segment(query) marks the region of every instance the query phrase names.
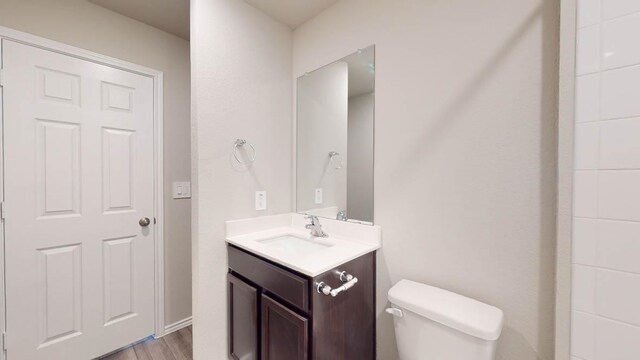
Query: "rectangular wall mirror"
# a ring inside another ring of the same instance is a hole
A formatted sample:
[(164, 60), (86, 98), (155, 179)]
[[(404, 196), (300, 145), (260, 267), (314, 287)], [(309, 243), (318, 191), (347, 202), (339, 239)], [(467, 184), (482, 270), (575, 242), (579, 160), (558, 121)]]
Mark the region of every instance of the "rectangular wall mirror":
[(305, 74), (297, 79), (297, 121), (296, 204), (298, 212), (340, 220), (373, 223), (374, 213), (374, 113), (375, 79), (374, 46), (370, 46), (312, 72)]

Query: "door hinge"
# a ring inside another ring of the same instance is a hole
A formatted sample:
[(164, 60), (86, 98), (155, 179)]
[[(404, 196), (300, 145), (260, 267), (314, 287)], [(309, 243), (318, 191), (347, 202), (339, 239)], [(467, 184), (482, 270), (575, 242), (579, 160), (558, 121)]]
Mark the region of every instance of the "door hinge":
[(2, 347), (3, 351), (7, 351), (7, 335), (4, 331), (2, 334), (2, 340), (1, 338), (2, 343)]
[(0, 219), (4, 220), (6, 217), (6, 207), (5, 202), (0, 202)]
[(157, 219), (154, 217), (153, 219), (154, 225), (157, 224)]
[(5, 73), (4, 69), (0, 68), (0, 87), (4, 87), (5, 83)]

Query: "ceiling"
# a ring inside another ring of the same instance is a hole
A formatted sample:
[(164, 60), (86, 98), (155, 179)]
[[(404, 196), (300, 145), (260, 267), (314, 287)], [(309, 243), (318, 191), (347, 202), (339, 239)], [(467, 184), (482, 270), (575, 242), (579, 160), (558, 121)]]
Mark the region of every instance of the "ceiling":
[[(190, 39), (190, 0), (87, 0), (90, 2), (120, 14), (173, 34), (186, 40)], [(243, 0), (247, 3), (265, 13), (276, 20), (294, 29), (317, 15), (340, 0)]]
[(243, 0), (247, 3), (257, 8), (276, 20), (294, 29), (317, 15), (337, 2), (339, 0)]
[(190, 4), (189, 0), (88, 0), (93, 3), (123, 15), (168, 32), (189, 41), (190, 19)]

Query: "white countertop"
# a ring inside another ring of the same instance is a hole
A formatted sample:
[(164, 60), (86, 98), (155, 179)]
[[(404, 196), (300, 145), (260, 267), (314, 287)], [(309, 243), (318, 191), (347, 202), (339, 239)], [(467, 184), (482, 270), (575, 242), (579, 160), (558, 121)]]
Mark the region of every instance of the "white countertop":
[[(326, 238), (315, 238), (310, 236), (310, 232), (303, 227), (309, 222), (300, 214), (286, 214), (231, 221), (226, 221), (226, 239), (228, 243), (309, 276), (314, 277), (345, 263), (380, 248), (381, 244), (381, 230), (379, 226), (365, 225), (328, 219), (319, 218), (324, 230), (330, 236)], [(316, 244), (325, 245), (311, 252), (300, 254), (295, 251), (272, 246), (259, 241), (287, 235), (295, 236)]]

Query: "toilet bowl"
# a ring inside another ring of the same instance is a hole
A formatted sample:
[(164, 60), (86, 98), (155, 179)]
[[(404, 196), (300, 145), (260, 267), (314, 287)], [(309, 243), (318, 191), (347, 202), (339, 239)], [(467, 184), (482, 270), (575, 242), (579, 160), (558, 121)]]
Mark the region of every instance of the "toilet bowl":
[(394, 324), (398, 350), (401, 360), (494, 360), (496, 345), (502, 329), (504, 316), (500, 309), (446, 290), (420, 283), (407, 280), (401, 280), (389, 290), (388, 297), (393, 306), (385, 310), (394, 316)]

